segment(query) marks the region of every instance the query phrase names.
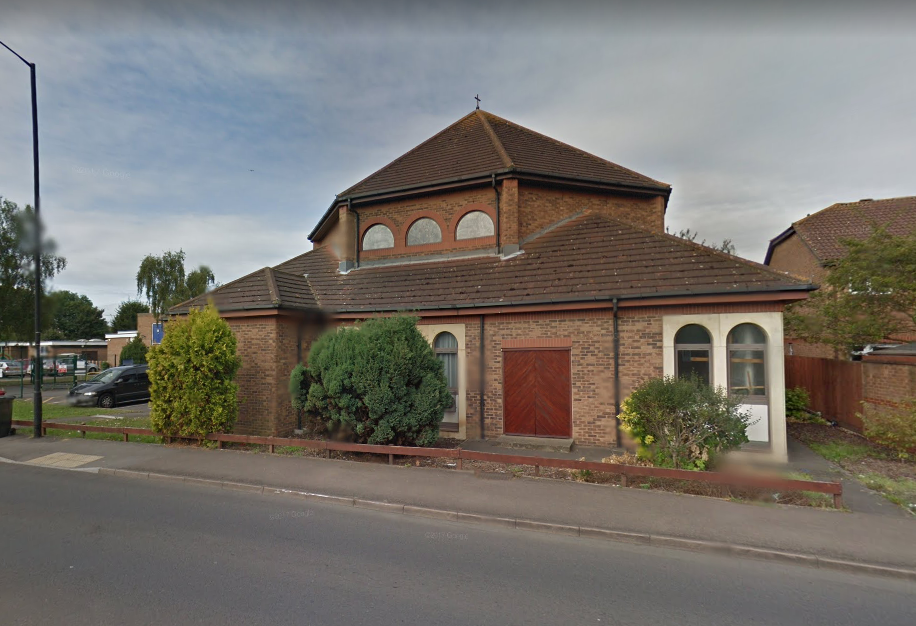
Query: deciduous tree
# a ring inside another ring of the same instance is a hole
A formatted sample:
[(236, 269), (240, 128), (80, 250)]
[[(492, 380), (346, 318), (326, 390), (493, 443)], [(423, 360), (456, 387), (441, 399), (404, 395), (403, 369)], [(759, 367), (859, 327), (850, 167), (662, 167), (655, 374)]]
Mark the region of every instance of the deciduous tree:
[(112, 333), (124, 330), (137, 330), (137, 315), (140, 313), (149, 313), (149, 307), (141, 302), (134, 300), (128, 300), (122, 302), (119, 306), (115, 315), (110, 325)]
[[(34, 212), (28, 204), (22, 209), (14, 202), (0, 197), (0, 340), (27, 340), (31, 338), (33, 330), (34, 274), (33, 253), (37, 235), (43, 232), (35, 220)], [(61, 272), (66, 266), (66, 259), (55, 254), (55, 242), (45, 237), (42, 241), (42, 283)], [(49, 319), (50, 315), (44, 315), (43, 325)]]
[(916, 327), (916, 233), (906, 236), (890, 235), (884, 227), (876, 226), (866, 239), (843, 241), (848, 253), (829, 268), (825, 283), (804, 302), (791, 306), (786, 315), (786, 324), (790, 335), (812, 342), (828, 344), (842, 350), (856, 349), (868, 344), (878, 343), (899, 332)]
[[(732, 255), (736, 255), (736, 248), (731, 239), (724, 239), (720, 244), (709, 243), (704, 239), (698, 244)], [(683, 229), (674, 234), (676, 236), (695, 243), (699, 235), (699, 234), (689, 229)]]
[(104, 310), (96, 307), (87, 296), (64, 290), (52, 293), (50, 297), (52, 312), (51, 326), (47, 334), (47, 339), (90, 339), (103, 338), (109, 327), (103, 317)]
[(176, 253), (168, 251), (159, 256), (147, 255), (143, 260), (136, 276), (138, 293), (146, 298), (151, 311), (159, 318), (172, 306), (206, 292), (211, 287), (215, 285), (215, 278), (211, 269), (205, 264), (186, 274), (184, 265), (185, 257), (183, 249)]

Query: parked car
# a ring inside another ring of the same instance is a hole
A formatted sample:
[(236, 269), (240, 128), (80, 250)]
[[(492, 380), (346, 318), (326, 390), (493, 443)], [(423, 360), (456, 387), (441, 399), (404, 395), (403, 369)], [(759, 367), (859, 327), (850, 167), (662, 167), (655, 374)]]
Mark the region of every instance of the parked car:
[[(65, 363), (61, 363), (51, 359), (42, 359), (42, 365), (43, 375), (46, 376), (57, 374), (58, 376), (67, 374), (67, 368)], [(27, 373), (30, 377), (32, 375), (33, 365), (31, 362), (27, 369)]]
[(12, 376), (17, 377), (21, 376), (23, 372), (22, 364), (21, 362), (7, 359), (0, 359), (0, 378)]
[(70, 372), (70, 366), (75, 362), (76, 374), (91, 374), (99, 371), (98, 365), (94, 363), (89, 363), (81, 356), (75, 353), (64, 353), (57, 355), (58, 364), (64, 365), (65, 371)]
[(150, 399), (149, 389), (148, 366), (143, 364), (136, 366), (122, 366), (108, 369), (103, 371), (87, 382), (76, 385), (70, 390), (68, 397), (68, 403), (75, 406), (98, 406), (104, 408), (111, 408), (122, 402), (145, 401)]

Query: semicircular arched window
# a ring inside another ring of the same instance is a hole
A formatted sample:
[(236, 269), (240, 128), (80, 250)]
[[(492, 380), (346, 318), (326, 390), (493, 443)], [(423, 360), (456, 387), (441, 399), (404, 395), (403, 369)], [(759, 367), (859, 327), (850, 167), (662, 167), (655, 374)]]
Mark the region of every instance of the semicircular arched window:
[(456, 230), (456, 240), (462, 240), (493, 236), (496, 232), (492, 218), (486, 213), (482, 211), (471, 211), (462, 217), (458, 223)]
[(751, 403), (764, 403), (767, 397), (766, 360), (767, 336), (759, 326), (749, 323), (743, 323), (733, 328), (728, 335), (728, 354), (729, 392), (735, 395), (742, 396)]
[(375, 224), (366, 230), (363, 236), (362, 246), (363, 250), (370, 250), (394, 248), (394, 238), (393, 234), (389, 228), (382, 224)]
[(711, 341), (711, 337), (706, 328), (697, 324), (690, 324), (680, 328), (675, 336), (675, 357), (676, 377), (681, 378), (695, 377), (707, 384), (710, 384)]
[(407, 245), (409, 246), (439, 243), (442, 241), (442, 234), (439, 224), (434, 220), (430, 218), (420, 218), (413, 223), (410, 227), (407, 234)]

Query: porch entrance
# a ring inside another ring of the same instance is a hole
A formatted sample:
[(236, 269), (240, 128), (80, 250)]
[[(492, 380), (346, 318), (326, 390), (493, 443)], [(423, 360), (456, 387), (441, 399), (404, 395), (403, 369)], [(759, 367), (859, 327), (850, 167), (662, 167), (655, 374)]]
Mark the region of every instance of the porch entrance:
[(519, 435), (568, 438), (572, 436), (571, 405), (571, 374), (570, 351), (566, 349), (505, 349), (503, 355), (504, 433), (511, 435)]

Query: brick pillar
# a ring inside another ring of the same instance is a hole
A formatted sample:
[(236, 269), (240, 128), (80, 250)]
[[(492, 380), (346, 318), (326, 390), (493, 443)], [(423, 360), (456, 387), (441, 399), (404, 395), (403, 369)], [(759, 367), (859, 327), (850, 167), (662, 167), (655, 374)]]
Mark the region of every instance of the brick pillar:
[(345, 204), (339, 208), (339, 219), (340, 237), (339, 241), (340, 251), (340, 260), (339, 267), (340, 271), (347, 271), (354, 268), (356, 264), (356, 217)]
[(517, 179), (504, 179), (501, 186), (499, 214), (500, 230), (500, 244), (503, 255), (509, 255), (518, 251), (520, 242), (519, 233), (519, 195)]
[(657, 232), (665, 233), (665, 218), (666, 200), (664, 196), (658, 196), (656, 199), (657, 209), (656, 207), (657, 223)]

